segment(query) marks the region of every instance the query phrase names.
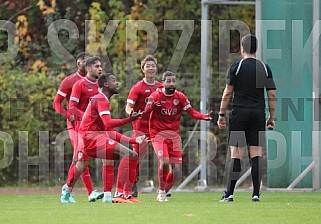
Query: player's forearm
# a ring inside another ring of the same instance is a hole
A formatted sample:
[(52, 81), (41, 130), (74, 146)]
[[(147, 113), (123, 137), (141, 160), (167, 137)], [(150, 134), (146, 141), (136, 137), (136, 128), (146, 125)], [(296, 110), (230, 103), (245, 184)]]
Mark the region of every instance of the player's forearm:
[(68, 118), (70, 114), (71, 113), (67, 113), (67, 110), (63, 107), (62, 103), (65, 98), (65, 97), (62, 96), (58, 94), (55, 97), (55, 98), (52, 105), (53, 109), (60, 114), (66, 118)]
[(199, 119), (204, 120), (208, 119), (208, 115), (207, 114), (203, 114), (194, 109), (195, 108), (190, 107), (190, 108), (185, 111), (189, 114), (189, 115), (195, 119)]
[(108, 130), (108, 129), (117, 127), (125, 125), (131, 122), (131, 118), (130, 117), (122, 119), (111, 119), (110, 116), (106, 115), (104, 116), (103, 117), (103, 122), (106, 130)]
[(144, 113), (150, 113), (151, 112), (153, 107), (153, 103), (147, 103), (144, 110)]
[(127, 103), (125, 109), (125, 113), (126, 111), (127, 116), (129, 116), (133, 108), (133, 106), (131, 104)]
[(275, 90), (269, 90), (267, 93), (268, 97), (268, 101), (269, 115), (270, 118), (274, 119), (275, 115), (276, 99), (276, 97)]
[(219, 114), (225, 114), (226, 111), (228, 107), (230, 100), (232, 96), (232, 93), (231, 92), (227, 92), (226, 89), (223, 93), (223, 95), (221, 101), (220, 107)]
[(77, 106), (78, 106), (78, 103), (73, 101), (70, 101), (68, 111), (68, 113), (73, 114), (77, 119), (81, 119), (83, 117), (84, 113), (84, 112), (80, 110)]
[(69, 114), (66, 109), (61, 105), (62, 104), (54, 101), (52, 105), (53, 109), (60, 114), (66, 118), (67, 118), (70, 116), (70, 112)]
[(116, 140), (118, 142), (123, 142), (132, 143), (130, 144), (136, 143), (136, 140), (133, 138), (128, 137), (114, 130), (113, 131), (109, 131), (107, 132), (109, 137), (112, 139)]

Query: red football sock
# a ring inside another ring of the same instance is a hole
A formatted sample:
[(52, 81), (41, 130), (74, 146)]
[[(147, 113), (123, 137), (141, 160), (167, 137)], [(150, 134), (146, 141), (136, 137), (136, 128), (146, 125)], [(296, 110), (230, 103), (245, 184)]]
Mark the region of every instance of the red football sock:
[(121, 164), (123, 159), (121, 159), (118, 167), (117, 177), (116, 184), (116, 192), (121, 193), (123, 193), (123, 189), (124, 183), (122, 179), (122, 173), (124, 173), (124, 169), (123, 171), (124, 167)]
[(69, 169), (68, 174), (68, 178), (66, 183), (68, 186), (69, 187), (73, 188), (75, 185), (81, 174), (76, 168), (75, 164), (73, 163), (72, 163)]
[(137, 164), (133, 172), (134, 172), (135, 180), (134, 184), (135, 183), (139, 182), (138, 181), (139, 175), (139, 163), (137, 159)]
[(86, 189), (88, 195), (90, 195), (93, 190), (92, 182), (91, 180), (91, 176), (89, 171), (89, 167), (87, 167), (84, 171), (81, 176), (82, 181)]
[(163, 168), (162, 170), (158, 164), (158, 178), (159, 186), (159, 190), (163, 190), (161, 191), (165, 190), (165, 180), (164, 175), (165, 177), (164, 173), (167, 172), (163, 170)]
[(119, 165), (119, 177), (120, 181), (123, 186), (123, 193), (126, 195), (131, 195), (132, 189), (133, 186), (136, 179), (136, 169), (138, 160), (136, 159), (132, 159), (127, 157), (122, 159)]
[(102, 168), (102, 178), (104, 186), (104, 192), (111, 192), (112, 190), (113, 185), (114, 181), (114, 166), (112, 165), (103, 165)]
[(116, 187), (116, 191), (119, 193), (124, 193), (124, 189), (127, 176), (128, 178), (129, 167), (129, 163), (128, 158), (122, 158), (119, 163), (118, 169), (118, 173)]
[(165, 180), (166, 184), (165, 185), (165, 191), (168, 192), (173, 186), (175, 182), (174, 179), (173, 174), (168, 172), (167, 176)]
[(130, 159), (129, 157), (129, 183), (128, 181), (129, 185), (128, 187), (130, 190), (130, 194), (132, 190), (132, 188), (137, 179), (137, 171), (138, 159)]

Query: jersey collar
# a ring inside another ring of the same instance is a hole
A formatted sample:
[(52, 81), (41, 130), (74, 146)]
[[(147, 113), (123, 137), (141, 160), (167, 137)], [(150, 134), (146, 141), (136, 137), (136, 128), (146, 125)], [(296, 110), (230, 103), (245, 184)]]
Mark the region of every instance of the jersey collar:
[(108, 97), (102, 92), (101, 88), (98, 89), (99, 93), (100, 93), (109, 101)]
[(147, 84), (148, 85), (155, 85), (156, 84), (156, 80), (155, 79), (154, 83), (148, 83), (146, 80), (146, 78), (143, 78), (143, 82)]
[(87, 74), (80, 72), (79, 69), (76, 73), (79, 77), (84, 78), (86, 75)]
[(98, 81), (93, 81), (89, 79), (86, 77), (83, 78), (88, 82), (92, 84), (96, 84), (97, 82)]

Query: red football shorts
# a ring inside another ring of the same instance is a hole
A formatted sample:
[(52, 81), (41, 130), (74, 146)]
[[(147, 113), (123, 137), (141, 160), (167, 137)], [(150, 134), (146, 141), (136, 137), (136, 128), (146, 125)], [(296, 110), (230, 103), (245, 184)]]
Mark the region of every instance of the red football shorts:
[(165, 157), (169, 157), (170, 164), (171, 163), (181, 164), (182, 162), (181, 147), (181, 139), (178, 133), (171, 131), (162, 131), (157, 134), (153, 139), (152, 137), (152, 144), (155, 152), (159, 160), (160, 159)]
[(118, 142), (109, 138), (107, 134), (100, 134), (93, 136), (88, 136), (87, 134), (86, 138), (82, 138), (82, 142), (83, 146), (78, 152), (78, 157), (80, 151), (83, 155), (83, 160), (89, 160), (86, 158), (98, 158), (110, 160), (114, 160), (114, 150), (117, 144), (119, 144)]

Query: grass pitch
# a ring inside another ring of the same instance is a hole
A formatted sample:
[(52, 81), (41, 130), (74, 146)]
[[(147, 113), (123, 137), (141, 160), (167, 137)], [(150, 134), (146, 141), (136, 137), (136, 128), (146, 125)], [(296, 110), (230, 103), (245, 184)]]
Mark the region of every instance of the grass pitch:
[(56, 194), (0, 194), (0, 223), (44, 223), (48, 224), (53, 223), (117, 223), (121, 224), (128, 223), (133, 224), (137, 223), (141, 224), (158, 223), (186, 224), (191, 223), (203, 224), (226, 223), (289, 223), (293, 224), (298, 223), (320, 223), (321, 197), (321, 192), (290, 193), (286, 192), (279, 193), (263, 192), (260, 203), (255, 203), (251, 202), (251, 193), (234, 193), (235, 201), (231, 203), (218, 203), (222, 193), (174, 193), (168, 202), (160, 203), (155, 200), (157, 194), (140, 194), (139, 199), (143, 201), (143, 204), (103, 204), (99, 201), (92, 203), (87, 202), (87, 196), (84, 194), (75, 194), (76, 204), (61, 204), (60, 199), (59, 190)]

